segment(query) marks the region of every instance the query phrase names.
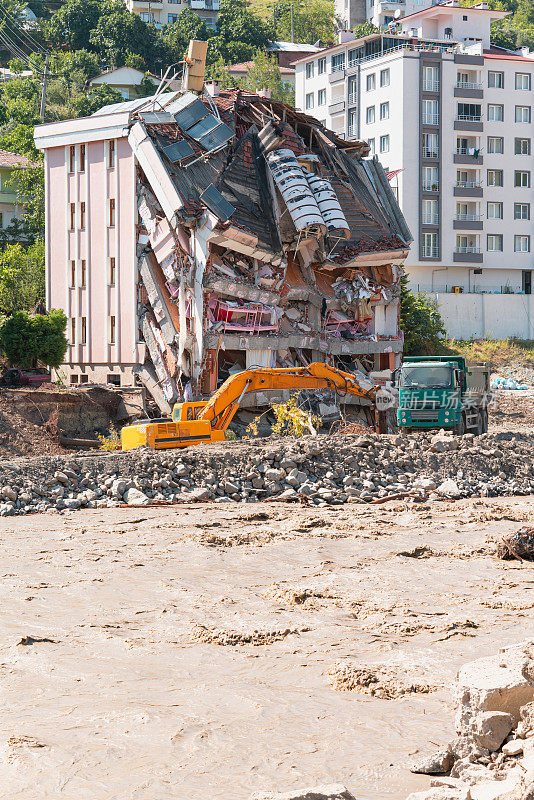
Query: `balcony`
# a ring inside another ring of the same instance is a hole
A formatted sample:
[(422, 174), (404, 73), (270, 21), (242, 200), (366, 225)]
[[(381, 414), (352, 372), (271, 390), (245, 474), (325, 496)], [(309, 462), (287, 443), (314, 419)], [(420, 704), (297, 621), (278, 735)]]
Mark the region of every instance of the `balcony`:
[(438, 245), (422, 245), (421, 252), (421, 258), (431, 258), (435, 259), (439, 258), (439, 249)]
[(356, 92), (349, 92), (348, 97), (348, 104), (351, 105), (355, 105), (357, 104), (358, 96)]
[(440, 85), (439, 81), (428, 80), (424, 80), (422, 86), (422, 90), (425, 92), (439, 92)]
[(422, 221), (422, 225), (439, 225), (439, 215), (436, 211), (436, 213), (423, 214)]
[(470, 81), (458, 81), (454, 89), (454, 96), (458, 97), (476, 99), (483, 99), (483, 88), (481, 83)]
[(483, 128), (482, 118), (481, 115), (471, 115), (459, 114), (454, 121), (454, 129), (464, 131), (482, 132)]
[[(358, 134), (357, 133), (357, 126), (355, 125), (349, 125), (348, 128), (348, 137), (351, 138), (357, 138)], [(372, 153), (369, 155), (373, 155)]]
[(453, 262), (480, 263), (483, 261), (483, 256), (480, 247), (468, 245), (469, 246), (457, 246), (455, 251), (453, 253)]
[(439, 158), (438, 149), (434, 148), (422, 147), (422, 158), (427, 159), (431, 159), (436, 160)]
[(456, 151), (453, 155), (453, 163), (468, 165), (470, 164), (483, 165), (483, 157), (480, 153), (480, 148), (467, 147), (469, 148), (460, 147), (456, 149)]
[(439, 181), (436, 182), (431, 184), (425, 183), (422, 184), (422, 191), (425, 192), (430, 192), (434, 194), (438, 192), (439, 192)]
[(483, 226), (482, 219), (480, 214), (457, 214), (455, 219), (453, 221), (453, 229), (462, 230), (482, 230)]
[(422, 114), (422, 125), (433, 125), (435, 126), (439, 124), (439, 114)]
[(483, 190), (480, 181), (476, 180), (470, 181), (458, 182), (453, 188), (453, 194), (457, 197), (483, 197)]

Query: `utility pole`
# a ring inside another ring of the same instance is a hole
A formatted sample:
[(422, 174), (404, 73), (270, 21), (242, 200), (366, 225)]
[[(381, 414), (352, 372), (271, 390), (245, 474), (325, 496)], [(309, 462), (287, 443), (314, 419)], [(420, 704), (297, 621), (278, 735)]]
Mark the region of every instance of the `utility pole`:
[(45, 105), (47, 82), (48, 78), (49, 58), (49, 54), (47, 53), (45, 61), (42, 92), (41, 101), (40, 112), (41, 122), (44, 122), (45, 118)]
[(293, 44), (294, 40), (294, 8), (293, 3), (290, 4), (291, 18), (291, 41)]

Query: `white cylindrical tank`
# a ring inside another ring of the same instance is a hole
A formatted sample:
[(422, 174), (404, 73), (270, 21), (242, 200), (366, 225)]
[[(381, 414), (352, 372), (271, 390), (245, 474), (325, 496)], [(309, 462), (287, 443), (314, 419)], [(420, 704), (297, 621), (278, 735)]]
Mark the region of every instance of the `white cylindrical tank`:
[(319, 209), (326, 225), (329, 231), (336, 231), (347, 239), (350, 238), (350, 229), (342, 210), (339, 201), (331, 184), (328, 180), (306, 170), (305, 175), (317, 203)]
[(276, 184), (282, 196), (297, 230), (303, 232), (324, 234), (326, 230), (325, 224), (318, 205), (304, 173), (292, 151), (284, 148), (266, 154), (266, 158)]

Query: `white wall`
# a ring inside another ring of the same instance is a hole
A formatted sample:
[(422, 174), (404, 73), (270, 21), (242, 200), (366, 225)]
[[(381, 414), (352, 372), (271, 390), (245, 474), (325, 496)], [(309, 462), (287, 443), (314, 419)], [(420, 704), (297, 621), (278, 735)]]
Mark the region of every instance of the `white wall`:
[(516, 337), (523, 339), (534, 339), (534, 295), (448, 294), (435, 294), (428, 295), (437, 299), (447, 332), (451, 338), (464, 339), (491, 337), (497, 339)]

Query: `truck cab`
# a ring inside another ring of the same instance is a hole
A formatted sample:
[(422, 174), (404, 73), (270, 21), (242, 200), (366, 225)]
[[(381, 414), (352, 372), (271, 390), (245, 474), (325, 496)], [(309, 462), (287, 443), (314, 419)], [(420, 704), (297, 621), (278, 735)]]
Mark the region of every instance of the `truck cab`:
[(399, 427), (407, 429), (445, 428), (462, 435), (468, 430), (478, 434), (487, 430), (487, 396), (489, 388), (489, 370), (486, 364), (468, 368), (465, 359), (459, 356), (429, 357), (406, 357), (400, 370), (399, 381), (399, 404), (397, 419)]

